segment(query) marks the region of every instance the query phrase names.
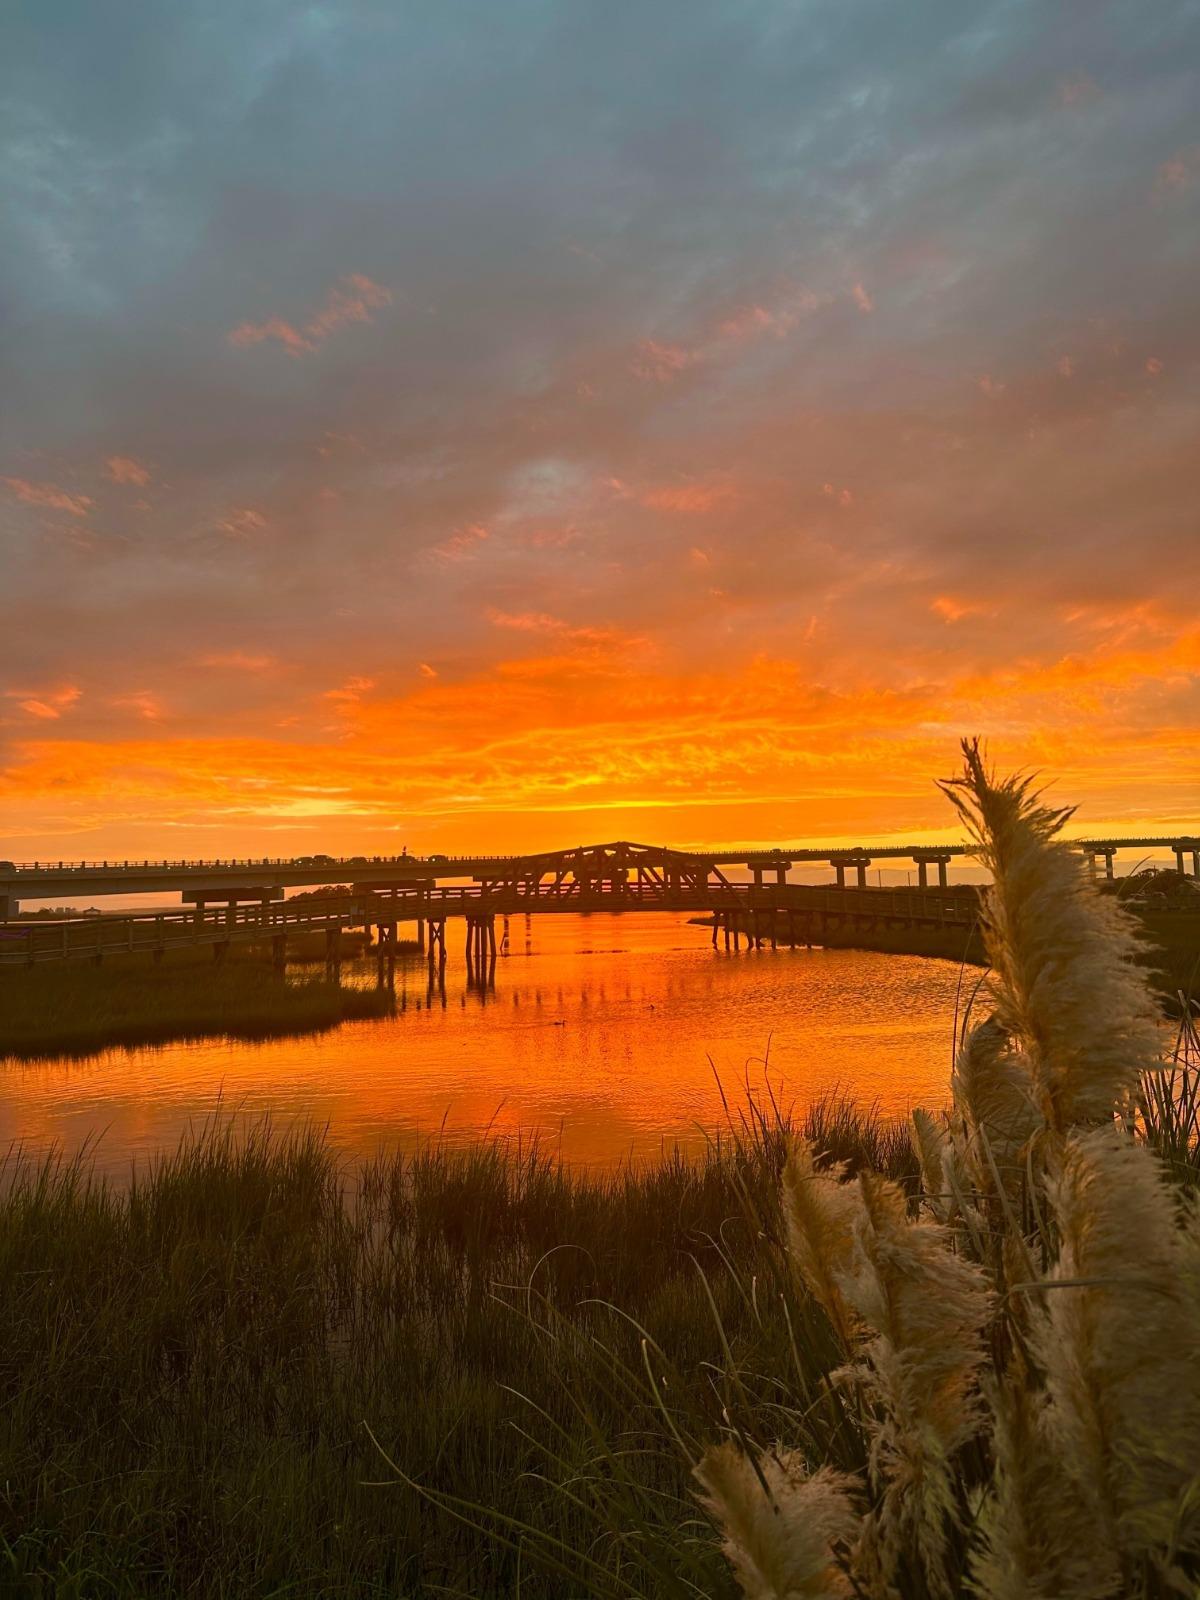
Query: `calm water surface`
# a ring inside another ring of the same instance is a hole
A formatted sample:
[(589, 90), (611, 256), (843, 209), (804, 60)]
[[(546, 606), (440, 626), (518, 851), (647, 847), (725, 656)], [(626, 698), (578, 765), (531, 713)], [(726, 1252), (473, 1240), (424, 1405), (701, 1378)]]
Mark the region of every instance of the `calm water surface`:
[[(468, 989), (459, 940), (452, 941), (444, 995), (430, 994), (423, 960), (398, 967), (396, 1017), (349, 1024), (320, 1036), (255, 1043), (222, 1040), (108, 1052), (86, 1060), (0, 1066), (0, 1150), (14, 1140), (39, 1150), (55, 1142), (70, 1151), (98, 1137), (97, 1164), (111, 1172), (176, 1144), (182, 1131), (222, 1106), (284, 1122), (300, 1117), (328, 1123), (332, 1139), (347, 1151), (365, 1154), (438, 1136), (469, 1141), (486, 1133), (538, 1134), (572, 1162), (604, 1164), (655, 1154), (666, 1142), (697, 1146), (723, 1116), (713, 1065), (733, 1103), (750, 1087), (761, 1095), (768, 1056), (770, 1081), (797, 1105), (837, 1088), (892, 1113), (945, 1101), (959, 968), (948, 962), (831, 950), (715, 952), (708, 932), (675, 915), (513, 918), (509, 952), (496, 962), (494, 992)], [(354, 981), (372, 981), (373, 964), (363, 963)]]

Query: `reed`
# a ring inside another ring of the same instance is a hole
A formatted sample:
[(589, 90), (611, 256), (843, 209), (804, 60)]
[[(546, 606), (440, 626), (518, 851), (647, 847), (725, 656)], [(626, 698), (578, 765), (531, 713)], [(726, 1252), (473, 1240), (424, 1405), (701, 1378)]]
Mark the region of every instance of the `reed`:
[[(789, 1258), (802, 1292), (826, 1322), (835, 1351), (817, 1382), (797, 1387), (780, 1374), (786, 1400), (757, 1433), (731, 1421), (697, 1461), (694, 1474), (743, 1593), (755, 1600), (849, 1594), (883, 1600), (972, 1595), (985, 1600), (1158, 1600), (1200, 1592), (1200, 1246), (1196, 1194), (1196, 1102), (1189, 1030), (1167, 1064), (1137, 929), (1113, 900), (1102, 897), (1058, 835), (1070, 813), (1045, 807), (1027, 779), (995, 779), (975, 743), (965, 744), (963, 776), (946, 786), (994, 879), (984, 907), (987, 1015), (967, 1018), (952, 1081), (953, 1111), (913, 1119), (923, 1185), (914, 1198), (883, 1175), (825, 1164), (809, 1142), (798, 1141), (783, 1171)], [(834, 1487), (820, 1477), (832, 1461), (827, 1429), (813, 1424), (823, 1405), (841, 1411), (859, 1458)]]
[[(129, 1595), (554, 1594), (573, 1592), (695, 1593), (663, 1571), (663, 1541), (692, 1509), (687, 1466), (645, 1375), (643, 1337), (663, 1352), (675, 1427), (699, 1441), (719, 1426), (726, 1359), (767, 1374), (789, 1361), (794, 1332), (780, 1306), (794, 1298), (779, 1250), (779, 1173), (791, 1131), (836, 1139), (844, 1158), (859, 1166), (886, 1158), (896, 1179), (912, 1183), (916, 1166), (907, 1142), (867, 1114), (830, 1102), (793, 1129), (777, 1109), (737, 1116), (693, 1159), (670, 1149), (651, 1165), (597, 1175), (566, 1168), (537, 1144), (433, 1145), (350, 1164), (320, 1131), (212, 1121), (122, 1186), (96, 1178), (87, 1158), (37, 1160), (12, 1151), (0, 1174), (0, 1568), (4, 1593)], [(734, 1592), (719, 1553), (698, 1524), (681, 1563), (704, 1593)], [(605, 1529), (626, 1512), (657, 1533), (631, 1553)], [(775, 1384), (764, 1379), (758, 1400), (770, 1407)]]

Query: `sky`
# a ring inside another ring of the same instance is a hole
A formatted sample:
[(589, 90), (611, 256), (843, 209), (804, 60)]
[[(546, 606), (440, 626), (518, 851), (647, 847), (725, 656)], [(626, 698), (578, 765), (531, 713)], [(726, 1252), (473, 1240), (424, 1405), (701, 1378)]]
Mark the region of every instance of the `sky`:
[(679, 845), (955, 837), (936, 779), (955, 770), (959, 737), (983, 734), (998, 765), (1042, 770), (1088, 834), (1200, 831), (1200, 426), (1200, 5), (1079, 0), (442, 0), (439, 4), (14, 0), (0, 57), (0, 407), (0, 856), (67, 857), (544, 848), (622, 837)]

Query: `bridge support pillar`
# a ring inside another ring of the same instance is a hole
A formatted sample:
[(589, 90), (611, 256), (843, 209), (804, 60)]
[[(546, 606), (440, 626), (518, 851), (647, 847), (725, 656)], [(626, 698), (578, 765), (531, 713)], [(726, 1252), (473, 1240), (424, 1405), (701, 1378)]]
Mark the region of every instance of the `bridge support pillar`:
[(416, 940), (419, 952), (424, 953), (426, 947), (425, 930), (425, 919), (418, 917), (416, 920)]
[(19, 912), (19, 904), (17, 899), (14, 895), (4, 892), (0, 892), (0, 923), (17, 919)]
[(1176, 867), (1181, 877), (1186, 875), (1185, 862), (1185, 853), (1183, 845), (1177, 845), (1173, 847), (1176, 860)]
[(340, 925), (326, 929), (325, 942), (325, 964), (327, 980), (335, 982), (340, 981), (341, 949), (341, 935), (342, 931)]
[[(1115, 848), (1107, 847), (1096, 852), (1103, 857), (1105, 865), (1105, 876), (1107, 880), (1113, 880), (1115, 875), (1114, 859), (1115, 855)], [(1094, 870), (1094, 856), (1093, 858), (1093, 872)]]
[(861, 861), (856, 863), (858, 887), (863, 888), (867, 887), (867, 880), (866, 876), (868, 863)]
[(1192, 852), (1192, 874), (1194, 878), (1200, 879), (1200, 850), (1194, 849)]
[(845, 863), (841, 861), (834, 861), (830, 863), (835, 868), (837, 888), (845, 888)]
[(949, 856), (935, 852), (913, 854), (913, 859), (918, 869), (918, 884), (920, 888), (928, 888), (928, 870), (931, 865), (936, 865), (938, 869), (938, 887), (943, 888), (948, 887), (948, 872)]
[(388, 924), (381, 923), (377, 925), (376, 955), (377, 969), (377, 987), (382, 988), (395, 989), (395, 967), (397, 940), (397, 924), (393, 922)]

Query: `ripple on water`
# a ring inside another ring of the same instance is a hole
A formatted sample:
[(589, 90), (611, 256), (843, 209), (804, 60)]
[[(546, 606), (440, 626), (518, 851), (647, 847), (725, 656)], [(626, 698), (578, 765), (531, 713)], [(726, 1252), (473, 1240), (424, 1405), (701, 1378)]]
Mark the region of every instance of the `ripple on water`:
[[(508, 953), (497, 960), (494, 993), (468, 990), (460, 951), (452, 951), (444, 997), (431, 989), (419, 958), (398, 968), (396, 1017), (347, 1024), (329, 1034), (261, 1042), (219, 1040), (106, 1052), (83, 1062), (60, 1060), (0, 1069), (0, 1146), (15, 1140), (38, 1150), (56, 1142), (71, 1152), (98, 1137), (98, 1164), (110, 1171), (176, 1144), (182, 1131), (222, 1106), (286, 1122), (298, 1118), (327, 1123), (337, 1145), (357, 1154), (437, 1136), (466, 1141), (489, 1133), (540, 1135), (573, 1162), (603, 1164), (655, 1153), (665, 1143), (697, 1144), (724, 1116), (714, 1066), (733, 1101), (745, 1082), (761, 1090), (767, 1060), (772, 1083), (798, 1104), (840, 1089), (859, 1102), (901, 1115), (915, 1103), (941, 1104), (946, 1097), (960, 969), (950, 962), (840, 950), (713, 951), (707, 930), (668, 915), (512, 919)], [(354, 981), (368, 982), (374, 966), (364, 962)]]

